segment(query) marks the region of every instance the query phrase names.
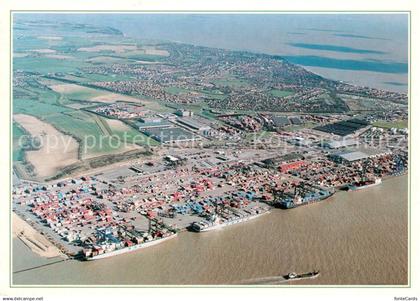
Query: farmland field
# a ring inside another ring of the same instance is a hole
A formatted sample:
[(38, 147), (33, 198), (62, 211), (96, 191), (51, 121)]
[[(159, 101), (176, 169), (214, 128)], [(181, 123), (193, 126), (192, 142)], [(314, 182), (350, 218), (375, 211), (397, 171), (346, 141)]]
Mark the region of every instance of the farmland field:
[(406, 120), (401, 120), (399, 121), (392, 121), (394, 122), (379, 121), (375, 122), (371, 125), (378, 127), (389, 129), (391, 128), (395, 128), (400, 129), (409, 127), (408, 126), (408, 121)]
[(62, 132), (67, 133), (79, 139), (82, 145), (81, 150), (81, 155), (82, 159), (86, 158), (90, 158), (96, 155), (100, 155), (110, 153), (118, 153), (123, 151), (122, 146), (118, 147), (118, 144), (113, 140), (114, 138), (108, 135), (104, 135), (102, 130), (93, 118), (84, 120), (82, 119), (76, 119), (71, 116), (61, 114), (60, 116), (56, 115), (47, 117), (46, 120)]
[(178, 95), (187, 93), (191, 92), (190, 90), (179, 87), (169, 87), (164, 89), (165, 91), (171, 94)]
[(13, 66), (14, 70), (24, 70), (28, 72), (38, 72), (42, 74), (46, 74), (56, 72), (61, 72), (65, 73), (78, 71), (83, 65), (82, 63), (74, 60), (65, 60), (52, 58), (42, 57), (18, 57), (13, 60)]
[(284, 90), (282, 90), (274, 89), (270, 91), (271, 94), (276, 97), (284, 97), (289, 96), (295, 94), (295, 93), (290, 91)]
[(50, 88), (56, 92), (59, 93), (69, 99), (73, 100), (86, 101), (97, 102), (112, 103), (118, 101), (122, 101), (142, 103), (143, 101), (138, 98), (121, 94), (113, 93), (108, 91), (91, 88), (80, 85), (74, 84), (59, 84), (57, 85), (51, 85)]
[(19, 140), (21, 137), (25, 135), (25, 133), (23, 129), (17, 123), (13, 122), (12, 134), (13, 142), (13, 161), (22, 161), (24, 158), (24, 152), (20, 145)]
[[(145, 44), (133, 39), (124, 38), (119, 32), (108, 29), (100, 29), (88, 26), (74, 26), (64, 23), (58, 25), (46, 24), (38, 28), (36, 24), (22, 24), (15, 29), (19, 37), (15, 36), (13, 48), (14, 55), (13, 62), (14, 79), (13, 96), (13, 115), (28, 126), (36, 125), (60, 136), (69, 136), (77, 142), (76, 157), (82, 160), (91, 159), (99, 156), (116, 154), (138, 149), (145, 145), (158, 146), (160, 143), (146, 136), (123, 122), (98, 116), (84, 111), (83, 108), (100, 103), (114, 103), (120, 101), (142, 103), (146, 109), (164, 113), (173, 112), (173, 109), (168, 108), (158, 101), (149, 97), (135, 97), (90, 87), (92, 83), (105, 82), (131, 81), (136, 78), (132, 74), (85, 71), (90, 68), (100, 68), (115, 64), (132, 64), (165, 63), (165, 59), (169, 56), (169, 52), (152, 44)], [(40, 164), (38, 160), (45, 150), (26, 151), (18, 145), (19, 138), (27, 132), (20, 123), (13, 122), (13, 162), (19, 162), (29, 156), (38, 166), (38, 174), (45, 175), (50, 174), (57, 168)], [(124, 138), (128, 141), (127, 145), (120, 144)]]
[(224, 79), (215, 80), (212, 82), (218, 86), (227, 86), (237, 88), (248, 85), (248, 82), (244, 80), (228, 76), (230, 77), (222, 78)]
[(70, 99), (81, 100), (91, 100), (91, 99), (96, 97), (101, 96), (108, 94), (108, 92), (101, 91), (86, 87), (77, 85), (75, 84), (59, 84), (57, 85), (52, 85), (50, 88), (56, 92), (61, 94)]
[[(78, 143), (73, 137), (66, 135), (60, 132), (49, 123), (32, 116), (23, 114), (14, 114), (14, 120), (18, 123), (32, 136), (41, 140), (40, 146), (35, 149), (32, 149), (26, 153), (26, 159), (34, 166), (36, 175), (41, 178), (51, 176), (58, 172), (62, 168), (78, 161)], [(54, 158), (54, 160), (46, 160), (46, 158)]]

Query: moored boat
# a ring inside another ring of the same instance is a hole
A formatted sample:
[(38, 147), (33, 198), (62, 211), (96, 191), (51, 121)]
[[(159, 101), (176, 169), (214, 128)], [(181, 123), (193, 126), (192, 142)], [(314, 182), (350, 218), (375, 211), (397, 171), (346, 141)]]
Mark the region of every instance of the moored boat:
[(259, 210), (254, 213), (249, 214), (241, 217), (235, 216), (229, 219), (223, 219), (216, 215), (213, 215), (209, 221), (195, 222), (191, 224), (191, 229), (196, 232), (205, 232), (223, 228), (232, 225), (248, 221), (256, 218), (262, 215), (271, 212), (267, 209), (262, 209), (264, 210)]
[(84, 250), (84, 254), (83, 259), (89, 261), (102, 259), (114, 256), (131, 252), (144, 248), (150, 247), (158, 244), (173, 238), (177, 236), (177, 232), (172, 234), (165, 237), (153, 239), (153, 240), (120, 248), (119, 249), (109, 250), (103, 249), (99, 247), (94, 246), (93, 248)]
[(382, 183), (382, 182), (381, 178), (377, 178), (373, 179), (356, 182), (348, 186), (348, 190), (351, 191), (359, 190), (371, 187), (376, 186)]
[(319, 190), (321, 191), (314, 192), (310, 192), (304, 195), (303, 197), (299, 195), (295, 195), (295, 197), (294, 198), (288, 197), (275, 204), (275, 206), (284, 209), (290, 209), (305, 205), (308, 205), (314, 203), (319, 202), (328, 198), (334, 194), (334, 190)]

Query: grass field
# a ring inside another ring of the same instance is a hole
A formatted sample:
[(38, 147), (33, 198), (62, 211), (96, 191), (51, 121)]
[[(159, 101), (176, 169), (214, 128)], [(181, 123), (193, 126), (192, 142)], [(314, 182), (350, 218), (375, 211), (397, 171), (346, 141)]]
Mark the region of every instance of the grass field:
[(168, 93), (175, 95), (178, 95), (188, 93), (190, 92), (190, 90), (178, 87), (168, 87), (163, 89)]
[(199, 91), (210, 98), (215, 99), (222, 100), (226, 98), (226, 95), (225, 95), (221, 92), (218, 90), (211, 91), (207, 90), (201, 90), (203, 91)]
[[(58, 105), (50, 104), (45, 104), (35, 100), (21, 99), (16, 99), (13, 104), (14, 114), (22, 113), (34, 116), (46, 121), (62, 132), (77, 138), (82, 142), (83, 155), (89, 156), (99, 154), (120, 152), (121, 148), (114, 148), (110, 137), (103, 134), (102, 128), (98, 126), (94, 119), (90, 117), (87, 113)], [(88, 143), (97, 142), (91, 147), (84, 143), (85, 140)], [(19, 156), (19, 151), (18, 149), (15, 156)]]
[(112, 137), (103, 134), (102, 130), (94, 120), (89, 121), (80, 119), (75, 120), (75, 119), (69, 116), (61, 114), (62, 115), (57, 115), (46, 117), (45, 120), (53, 125), (58, 129), (63, 132), (78, 138), (81, 142), (81, 146), (82, 152), (81, 151), (82, 158), (101, 154), (118, 152), (122, 149), (119, 147), (115, 147), (114, 141), (112, 141)]
[(35, 37), (26, 36), (23, 40), (14, 38), (13, 41), (13, 50), (14, 52), (29, 51), (27, 50), (46, 48), (49, 46), (49, 42), (46, 40), (39, 39)]
[(141, 61), (160, 62), (162, 59), (162, 57), (160, 56), (144, 54), (140, 54), (136, 55), (133, 55), (127, 56), (127, 58), (140, 61)]
[(111, 81), (109, 82), (118, 81), (133, 80), (133, 78), (129, 76), (121, 75), (112, 75), (94, 74), (87, 73), (82, 75), (84, 76), (77, 79), (78, 80), (81, 82), (87, 82), (106, 81)]
[(215, 80), (213, 82), (215, 85), (220, 86), (228, 86), (233, 88), (237, 88), (248, 85), (248, 82), (244, 80), (239, 79), (234, 77), (226, 77), (226, 78)]
[(51, 86), (51, 89), (70, 99), (79, 100), (89, 100), (95, 97), (102, 96), (110, 93), (106, 91), (102, 91), (86, 87), (73, 84), (58, 84), (60, 85), (55, 85)]
[(216, 120), (217, 118), (217, 116), (209, 111), (210, 110), (202, 110), (202, 112), (200, 112), (200, 115), (204, 117), (205, 118), (213, 120)]
[(19, 139), (26, 134), (24, 131), (17, 123), (13, 122), (12, 132), (13, 146), (13, 161), (23, 161), (24, 157), (24, 152), (22, 148), (20, 147), (19, 143)]
[(42, 119), (45, 116), (71, 111), (72, 110), (60, 105), (54, 104), (48, 104), (44, 103), (37, 100), (29, 99), (18, 98), (13, 100), (13, 112), (14, 114), (18, 113), (22, 113), (26, 114), (33, 115)]
[(408, 121), (406, 120), (401, 120), (392, 122), (382, 121), (378, 121), (371, 124), (374, 126), (388, 129), (392, 128), (395, 128), (400, 129), (409, 127), (408, 126)]
[(78, 68), (83, 67), (83, 63), (77, 61), (71, 60), (67, 60), (57, 59), (42, 57), (22, 57), (18, 58), (13, 58), (13, 66), (14, 70), (24, 70), (28, 72), (38, 72), (42, 74), (54, 73), (59, 72), (65, 73), (74, 72), (78, 71)]
[(290, 91), (284, 90), (283, 90), (274, 89), (270, 91), (270, 94), (276, 97), (284, 97), (295, 94), (295, 93)]
[[(135, 148), (139, 148), (139, 144), (119, 147), (116, 143), (124, 137), (129, 141), (135, 141), (137, 136), (139, 141), (155, 146), (158, 142), (143, 135), (135, 129), (125, 124), (126, 128), (109, 126), (108, 119), (85, 112), (79, 109), (86, 106), (88, 102), (99, 102), (112, 103), (119, 100), (126, 101), (142, 102), (141, 99), (113, 93), (99, 89), (94, 89), (79, 85), (65, 84), (58, 80), (54, 80), (41, 76), (54, 74), (55, 77), (61, 77), (83, 84), (91, 82), (132, 80), (131, 76), (121, 75), (108, 75), (84, 73), (81, 68), (102, 64), (133, 62), (140, 60), (148, 61), (163, 60), (168, 53), (151, 47), (134, 52), (132, 47), (119, 55), (114, 55), (113, 48), (108, 51), (81, 52), (76, 49), (83, 47), (94, 47), (98, 43), (118, 43), (121, 37), (117, 36), (104, 38), (99, 35), (90, 39), (82, 39), (71, 34), (75, 30), (79, 34), (79, 29), (65, 27), (55, 28), (58, 39), (47, 39), (37, 38), (39, 29), (35, 30), (36, 36), (27, 36), (33, 33), (25, 31), (25, 36), (14, 40), (14, 52), (21, 53), (13, 59), (13, 68), (20, 71), (39, 73), (36, 80), (25, 78), (26, 84), (25, 88), (18, 87), (14, 88), (13, 114), (22, 114), (34, 116), (51, 125), (62, 133), (70, 135), (81, 143), (82, 158), (91, 158), (99, 155), (120, 153)], [(19, 138), (26, 133), (17, 123), (13, 123), (13, 161), (21, 161), (24, 157), (24, 153), (18, 144)], [(150, 108), (157, 109), (167, 112), (167, 108), (153, 101), (145, 102)], [(47, 88), (55, 85), (55, 90)]]
[(40, 102), (47, 104), (60, 104), (60, 94), (53, 91), (47, 88), (41, 88), (31, 87), (30, 89), (16, 88), (14, 92), (16, 93), (22, 92), (27, 93), (30, 97), (31, 98), (36, 99)]
[(125, 58), (123, 58), (115, 56), (96, 56), (88, 59), (87, 61), (94, 64), (104, 64), (123, 63), (128, 63), (131, 61), (129, 61)]
[[(98, 155), (117, 153), (127, 150), (124, 145), (118, 146), (118, 140), (126, 138), (129, 143), (137, 142), (137, 145), (146, 145), (155, 146), (160, 144), (158, 142), (145, 136), (131, 127), (122, 130), (113, 128), (108, 125), (107, 119), (97, 116), (93, 116), (86, 112), (65, 106), (74, 103), (71, 99), (88, 100), (100, 96), (106, 97), (114, 94), (107, 91), (98, 90), (76, 85), (66, 85), (59, 85), (57, 91), (48, 89), (36, 88), (27, 91), (23, 89), (17, 91), (16, 95), (20, 95), (20, 98), (15, 98), (13, 102), (13, 110), (14, 114), (28, 114), (39, 118), (49, 123), (60, 131), (76, 138), (81, 142), (82, 158), (89, 158)], [(23, 156), (22, 152), (17, 146), (14, 150), (14, 160), (20, 160)], [(169, 110), (157, 103), (151, 102), (149, 106), (162, 108), (163, 112)], [(15, 125), (14, 130), (18, 136), (19, 132)], [(121, 95), (122, 99), (126, 96)], [(96, 141), (95, 145), (92, 141)]]

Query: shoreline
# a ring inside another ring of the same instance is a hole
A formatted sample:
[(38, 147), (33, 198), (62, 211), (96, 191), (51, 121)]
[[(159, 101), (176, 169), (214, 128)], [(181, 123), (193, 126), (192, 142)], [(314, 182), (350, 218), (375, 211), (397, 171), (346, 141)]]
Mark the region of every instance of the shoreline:
[(12, 212), (12, 238), (17, 238), (23, 242), (32, 252), (44, 258), (63, 257), (65, 256), (61, 251), (46, 238), (38, 231), (31, 226), (14, 212)]
[[(47, 258), (60, 257), (65, 258), (69, 258), (62, 251), (42, 234), (37, 230), (30, 225), (14, 212), (12, 212), (12, 219), (13, 217), (12, 226), (12, 232), (13, 238), (17, 238), (21, 240), (32, 252), (42, 257)], [(391, 179), (409, 175), (407, 173), (403, 173), (395, 176), (382, 177), (383, 183), (386, 183)], [(179, 228), (178, 233), (188, 232), (188, 226)], [(337, 190), (338, 197), (341, 193), (349, 193), (346, 191)], [(274, 209), (269, 206), (268, 212)]]
[[(394, 225), (400, 223), (400, 213), (405, 212), (406, 202), (390, 200), (402, 195), (391, 188), (396, 184), (400, 187), (398, 191), (406, 191), (404, 177), (398, 177), (382, 186), (360, 191), (361, 198), (367, 200), (371, 199), (375, 202), (366, 202), (367, 209), (359, 206), (365, 202), (351, 193), (339, 194), (340, 201), (334, 200), (324, 206), (314, 206), (309, 210), (304, 209), (292, 214), (284, 214), (284, 210), (274, 210), (272, 217), (261, 219), (256, 227), (246, 225), (235, 227), (230, 230), (202, 236), (183, 232), (177, 240), (137, 255), (133, 253), (115, 257), (105, 261), (97, 260), (93, 269), (91, 264), (77, 264), (77, 260), (70, 260), (57, 265), (17, 274), (13, 280), (15, 284), (43, 284), (54, 285), (71, 284), (106, 285), (110, 283), (125, 285), (133, 284), (152, 285), (224, 284), (238, 284), (243, 281), (261, 281), (263, 286), (268, 284), (264, 278), (283, 275), (293, 271), (307, 271), (317, 267), (323, 274), (316, 280), (302, 280), (302, 285), (324, 285), (385, 284), (389, 285), (406, 284), (406, 266), (401, 266), (402, 262), (406, 263), (406, 238), (402, 238), (395, 242), (395, 233), (406, 233), (405, 227), (399, 228)], [(361, 227), (370, 227), (384, 234), (363, 232), (361, 240), (352, 236), (351, 242), (340, 242), (334, 250), (325, 245), (322, 241), (330, 235), (340, 237), (340, 233), (356, 223)], [(306, 228), (319, 218), (319, 213), (329, 223), (337, 223), (338, 231), (332, 231), (322, 223), (311, 230), (314, 234), (321, 230), (321, 238), (314, 237), (311, 233), (307, 234)], [(186, 264), (199, 265), (199, 269), (215, 265), (214, 274), (203, 275), (184, 272)], [(342, 257), (342, 250), (348, 250), (359, 259), (355, 262), (352, 258), (348, 257), (336, 267), (331, 265), (330, 255)], [(398, 267), (398, 273), (388, 274), (371, 272), (370, 264), (385, 263), (386, 270)], [(262, 257), (269, 256), (265, 259), (253, 262), (253, 267), (240, 266), (239, 272), (235, 272), (237, 264), (243, 259), (255, 258), (256, 251)], [(278, 259), (277, 253), (278, 247), (284, 252), (293, 249), (298, 256), (290, 256), (290, 263)], [(382, 259), (386, 252), (378, 245), (383, 244), (397, 250), (390, 259)], [(198, 256), (209, 260), (193, 262), (186, 251), (192, 247)], [(312, 252), (307, 248), (304, 236), (322, 255), (311, 258)], [(208, 245), (213, 251), (222, 246), (227, 247), (224, 256), (203, 247)], [(264, 247), (251, 243), (261, 236), (263, 229), (269, 234), (257, 241), (264, 243)], [(400, 208), (397, 215), (391, 214), (387, 207), (392, 204), (396, 208)], [(285, 228), (292, 220), (297, 222), (297, 232), (290, 228)], [(236, 252), (242, 248), (257, 248), (238, 256)], [(393, 221), (390, 225), (381, 218), (384, 213)], [(130, 266), (145, 266), (143, 271), (132, 270)], [(162, 271), (170, 265), (170, 270), (164, 273), (166, 278), (162, 281)], [(372, 222), (370, 215), (379, 210), (378, 214)], [(341, 269), (353, 266), (355, 270), (349, 269), (343, 274)], [(388, 229), (396, 232), (382, 232), (382, 225)], [(249, 239), (238, 239), (243, 235), (250, 235)], [(337, 279), (336, 268), (341, 276)], [(26, 248), (21, 243), (18, 249)], [(174, 261), (179, 260), (179, 264), (174, 265)], [(97, 277), (98, 273), (107, 277)], [(370, 258), (364, 260), (363, 254)], [(305, 224), (299, 227), (299, 221)], [(281, 229), (290, 229), (283, 233)], [(211, 254), (217, 257), (211, 260)], [(82, 274), (81, 278), (73, 275)], [(355, 198), (354, 202), (346, 202)], [(343, 216), (347, 217), (342, 221)]]

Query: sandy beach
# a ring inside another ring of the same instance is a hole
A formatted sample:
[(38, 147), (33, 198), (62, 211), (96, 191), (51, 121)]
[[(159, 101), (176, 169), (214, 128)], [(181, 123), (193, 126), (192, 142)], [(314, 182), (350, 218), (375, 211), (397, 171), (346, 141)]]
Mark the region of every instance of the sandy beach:
[(40, 256), (44, 257), (49, 258), (55, 257), (63, 255), (57, 247), (47, 240), (44, 236), (39, 233), (26, 222), (16, 214), (12, 212), (12, 231), (13, 237), (17, 237), (29, 248), (35, 253)]

